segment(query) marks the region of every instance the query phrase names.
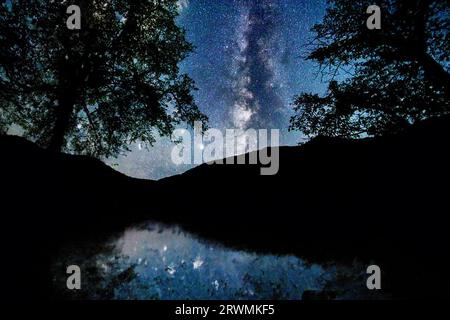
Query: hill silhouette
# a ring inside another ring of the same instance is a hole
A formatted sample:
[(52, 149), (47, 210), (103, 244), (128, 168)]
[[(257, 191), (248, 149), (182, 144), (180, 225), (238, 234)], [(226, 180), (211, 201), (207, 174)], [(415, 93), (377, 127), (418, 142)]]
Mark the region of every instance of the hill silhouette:
[(7, 275), (5, 285), (10, 296), (22, 296), (26, 289), (30, 297), (51, 297), (49, 260), (62, 245), (80, 240), (100, 240), (133, 224), (149, 220), (180, 225), (187, 231), (231, 247), (278, 254), (294, 254), (311, 262), (326, 263), (340, 262), (350, 263), (355, 259), (380, 265), (383, 272), (383, 288), (398, 298), (448, 296), (446, 272), (450, 265), (446, 246), (449, 237), (447, 231), (449, 164), (448, 146), (450, 126), (450, 116), (423, 122), (400, 134), (356, 140), (320, 137), (298, 147), (280, 147), (280, 170), (276, 176), (260, 176), (259, 165), (201, 165), (183, 174), (156, 181), (133, 179), (117, 172), (96, 159), (48, 152), (22, 138), (10, 136), (0, 136), (2, 196), (2, 241), (6, 250), (2, 273)]

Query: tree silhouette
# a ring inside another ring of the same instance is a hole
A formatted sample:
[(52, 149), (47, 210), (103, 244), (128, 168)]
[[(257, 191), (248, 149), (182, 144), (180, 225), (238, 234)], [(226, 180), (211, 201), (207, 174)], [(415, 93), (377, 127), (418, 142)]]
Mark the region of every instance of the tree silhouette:
[(206, 118), (198, 109), (190, 92), (196, 89), (193, 80), (179, 71), (178, 65), (194, 48), (185, 40), (185, 31), (176, 25), (177, 0), (152, 1), (148, 0), (72, 1), (70, 5), (78, 5), (81, 10), (81, 29), (70, 30), (65, 23), (70, 16), (66, 11), (69, 4), (63, 1), (11, 0), (1, 2), (0, 13), (0, 126), (3, 132), (12, 124), (18, 125), (25, 130), (25, 135), (42, 146), (57, 151), (64, 150), (77, 153), (99, 156), (110, 156), (126, 150), (129, 143), (139, 140), (149, 145), (153, 143), (157, 134), (169, 136), (175, 125), (181, 122), (192, 124), (197, 120), (205, 122)]
[(306, 58), (319, 63), (321, 74), (330, 80), (327, 92), (324, 96), (310, 93), (303, 93), (296, 97), (294, 103), (295, 115), (291, 118), (290, 129), (303, 131), (306, 135), (321, 135), (351, 137), (358, 137), (362, 134), (377, 135), (400, 130), (422, 119), (449, 113), (450, 77), (448, 71), (450, 66), (448, 53), (450, 49), (449, 33), (450, 15), (448, 4), (445, 0), (384, 0), (376, 1), (381, 10), (381, 30), (369, 30), (365, 23), (370, 16), (366, 12), (369, 5), (374, 5), (373, 1), (363, 0), (329, 0), (326, 14), (322, 22), (314, 26), (315, 38), (311, 43), (313, 47)]

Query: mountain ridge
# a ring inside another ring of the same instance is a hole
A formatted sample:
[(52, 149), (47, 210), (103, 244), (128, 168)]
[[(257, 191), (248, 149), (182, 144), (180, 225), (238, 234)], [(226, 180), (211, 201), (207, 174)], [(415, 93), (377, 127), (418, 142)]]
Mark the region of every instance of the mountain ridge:
[[(325, 263), (349, 263), (355, 259), (381, 264), (389, 275), (391, 289), (402, 295), (414, 289), (415, 285), (408, 282), (416, 269), (405, 272), (405, 264), (417, 264), (419, 272), (432, 278), (431, 282), (442, 282), (441, 275), (432, 271), (436, 265), (450, 266), (444, 243), (448, 242), (445, 220), (445, 210), (448, 206), (446, 185), (450, 176), (448, 168), (449, 158), (447, 149), (450, 133), (449, 116), (425, 122), (404, 133), (385, 137), (356, 140), (319, 137), (299, 147), (280, 147), (280, 170), (276, 176), (260, 176), (259, 165), (201, 165), (182, 174), (156, 181), (130, 178), (95, 160), (87, 157), (50, 153), (19, 137), (0, 137), (2, 180), (6, 190), (2, 190), (3, 222), (9, 227), (2, 235), (2, 240), (7, 244), (14, 236), (15, 244), (7, 248), (7, 255), (19, 262), (8, 271), (18, 276), (27, 270), (29, 257), (23, 257), (23, 250), (30, 252), (40, 267), (35, 270), (44, 288), (48, 278), (44, 277), (49, 260), (64, 243), (83, 240), (101, 241), (129, 226), (148, 221), (180, 225), (186, 231), (233, 248), (277, 254), (293, 254), (312, 262)], [(443, 291), (422, 278), (418, 286), (424, 292), (433, 295)], [(28, 287), (27, 281), (17, 281), (17, 276), (10, 287)], [(16, 267), (22, 261), (25, 267)], [(20, 230), (20, 237), (13, 231)]]

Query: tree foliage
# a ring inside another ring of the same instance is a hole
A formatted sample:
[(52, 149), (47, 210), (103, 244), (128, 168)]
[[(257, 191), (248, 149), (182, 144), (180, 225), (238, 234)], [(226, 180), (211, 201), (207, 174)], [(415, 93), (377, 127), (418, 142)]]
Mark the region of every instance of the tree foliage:
[[(98, 156), (112, 156), (127, 149), (128, 144), (138, 140), (151, 145), (157, 134), (169, 136), (177, 123), (184, 122), (192, 125), (195, 120), (206, 121), (206, 117), (200, 112), (193, 99), (194, 81), (184, 74), (180, 74), (178, 65), (194, 48), (185, 40), (185, 31), (176, 25), (177, 5), (175, 0), (138, 0), (134, 1), (122, 0), (95, 1), (89, 0), (67, 1), (11, 0), (0, 2), (0, 126), (3, 130), (14, 123), (23, 128), (27, 137), (48, 148)], [(69, 30), (65, 24), (70, 14), (65, 12), (70, 3), (81, 7), (81, 30)]]
[(291, 130), (300, 130), (308, 135), (321, 135), (351, 137), (358, 137), (362, 134), (377, 135), (400, 130), (420, 120), (449, 113), (450, 80), (449, 69), (450, 65), (449, 61), (450, 43), (449, 39), (450, 15), (448, 4), (446, 0), (381, 0), (376, 2), (381, 9), (381, 30), (369, 30), (365, 24), (369, 16), (365, 11), (374, 2), (367, 0), (329, 0), (326, 14), (321, 23), (314, 26), (315, 39), (311, 43), (313, 47), (306, 58), (320, 64), (320, 72), (330, 80), (327, 92), (324, 96), (311, 93), (303, 93), (296, 97), (294, 103), (295, 114), (291, 119)]

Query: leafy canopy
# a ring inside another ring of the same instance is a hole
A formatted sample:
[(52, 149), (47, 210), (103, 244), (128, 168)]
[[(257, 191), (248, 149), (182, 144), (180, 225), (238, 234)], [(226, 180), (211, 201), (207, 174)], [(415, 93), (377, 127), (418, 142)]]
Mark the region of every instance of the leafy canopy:
[(45, 147), (98, 156), (113, 156), (127, 149), (127, 145), (138, 140), (151, 145), (155, 140), (156, 135), (170, 135), (177, 123), (185, 122), (191, 125), (197, 120), (205, 122), (207, 118), (199, 111), (190, 92), (196, 89), (193, 81), (185, 74), (180, 74), (178, 63), (186, 57), (193, 48), (186, 40), (184, 30), (176, 25), (177, 7), (176, 0), (114, 0), (102, 1), (82, 0), (69, 2), (81, 7), (81, 30), (68, 30), (66, 22), (70, 15), (65, 12), (70, 4), (65, 1), (10, 0), (0, 2), (0, 126), (4, 132), (9, 125), (16, 124), (23, 128), (26, 136)]
[(291, 119), (290, 130), (300, 130), (308, 135), (320, 135), (350, 137), (358, 137), (362, 134), (377, 135), (400, 130), (420, 120), (449, 113), (450, 77), (448, 71), (450, 66), (449, 61), (450, 43), (449, 38), (450, 14), (448, 4), (445, 0), (381, 0), (377, 2), (381, 9), (381, 30), (369, 30), (365, 24), (369, 16), (365, 10), (374, 2), (367, 0), (329, 0), (326, 14), (322, 22), (312, 28), (316, 36), (312, 42), (312, 48), (307, 59), (319, 62), (321, 75), (330, 79), (328, 90), (324, 96), (311, 93), (303, 93), (296, 97), (294, 103), (295, 114)]

